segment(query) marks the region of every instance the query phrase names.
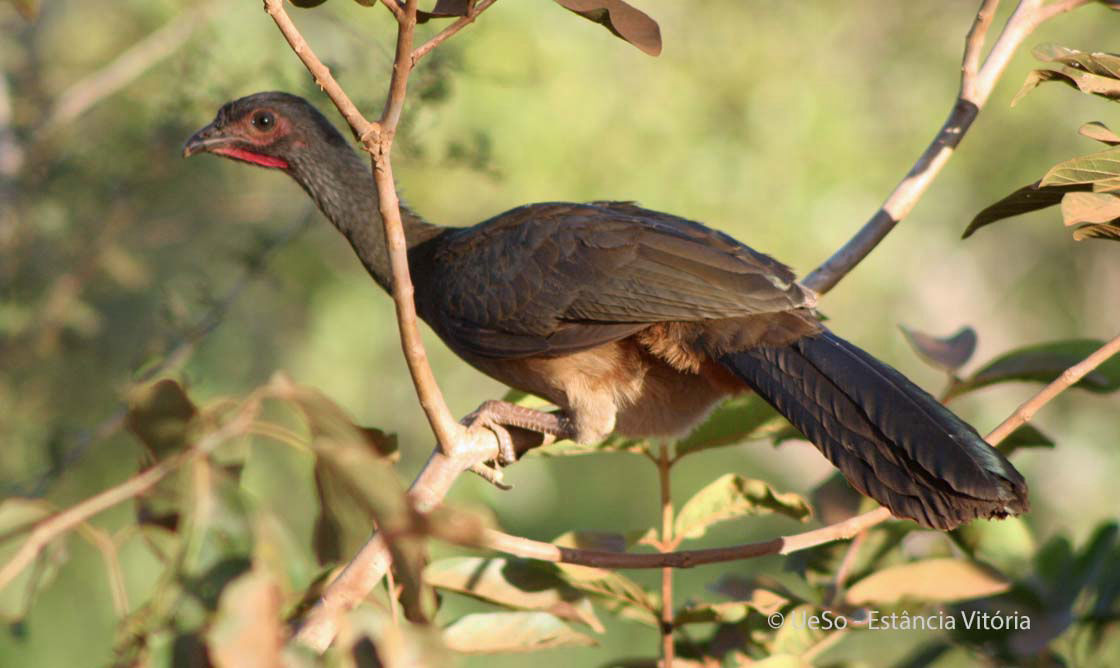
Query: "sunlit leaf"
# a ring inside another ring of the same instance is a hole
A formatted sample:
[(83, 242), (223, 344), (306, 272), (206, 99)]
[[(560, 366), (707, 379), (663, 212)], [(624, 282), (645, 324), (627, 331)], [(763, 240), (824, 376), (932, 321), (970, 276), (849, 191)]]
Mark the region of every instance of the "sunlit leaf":
[(1021, 188), (979, 212), (969, 224), (961, 237), (968, 238), (977, 230), (997, 221), (1046, 208), (1060, 203), (1065, 194), (1076, 191), (1091, 191), (1093, 186), (1086, 184), (1055, 186), (1040, 186), (1040, 181)]
[(218, 613), (207, 635), (210, 656), (216, 668), (271, 668), (282, 665), (281, 654), (287, 634), (281, 618), (282, 595), (279, 585), (267, 571), (255, 569), (227, 585), (221, 596)]
[(715, 603), (706, 603), (687, 606), (678, 611), (674, 620), (674, 624), (711, 623), (737, 623), (747, 617), (752, 612), (767, 616), (776, 612), (789, 603), (788, 599), (773, 592), (761, 588), (754, 590), (750, 599)]
[(811, 509), (807, 501), (795, 493), (777, 493), (766, 483), (760, 480), (747, 479), (735, 474), (725, 474), (703, 488), (684, 504), (677, 517), (675, 527), (675, 536), (693, 539), (702, 537), (710, 526), (718, 522), (744, 516), (775, 512), (803, 521), (811, 517)]
[[(561, 574), (573, 587), (595, 596), (610, 610), (623, 617), (653, 627), (659, 624), (655, 605), (649, 594), (637, 583), (619, 572), (606, 569), (568, 564), (557, 564)], [(558, 546), (581, 549), (623, 552), (627, 543), (624, 535), (604, 532), (566, 532), (552, 542)]]
[(553, 0), (560, 5), (581, 16), (604, 26), (614, 34), (652, 56), (659, 55), (662, 47), (660, 29), (657, 23), (644, 13), (621, 0)]
[(1065, 225), (1070, 226), (1086, 223), (1105, 223), (1120, 218), (1120, 197), (1111, 194), (1088, 192), (1073, 192), (1065, 195), (1061, 204), (1061, 211)]
[(597, 644), (593, 638), (574, 629), (555, 616), (544, 612), (500, 612), (492, 613), (468, 614), (451, 623), (444, 631), (443, 638), (448, 647), (455, 651), (469, 654), (482, 653), (531, 652), (549, 648), (591, 646)]
[(603, 632), (602, 624), (596, 616), (588, 598), (562, 578), (554, 566), (539, 562), (514, 559), (470, 557), (457, 557), (439, 560), (428, 565), (424, 572), (425, 582), (435, 587), (464, 594), (514, 609), (548, 612), (562, 619), (577, 621), (586, 624), (598, 632)]
[(1116, 145), (1120, 144), (1120, 136), (1117, 135), (1101, 122), (1093, 121), (1082, 125), (1078, 131), (1081, 135), (1109, 145)]
[(707, 420), (686, 437), (676, 443), (675, 450), (678, 457), (712, 448), (735, 444), (748, 440), (768, 437), (789, 424), (773, 408), (756, 394), (751, 393), (725, 401), (709, 416)]
[(1087, 184), (1091, 185), (1097, 182), (1106, 181), (1120, 177), (1120, 146), (1091, 154), (1074, 158), (1058, 164), (1050, 169), (1040, 182), (1042, 186), (1062, 186)]
[(955, 334), (945, 337), (937, 337), (899, 325), (907, 341), (916, 352), (925, 360), (932, 365), (950, 372), (954, 372), (965, 365), (974, 353), (977, 343), (977, 333), (970, 327), (964, 327)]
[(1044, 62), (1059, 62), (1087, 72), (1114, 78), (1120, 78), (1120, 55), (1101, 52), (1085, 52), (1050, 43), (1037, 45), (1031, 52), (1034, 57)]
[[(1047, 383), (1052, 382), (1068, 368), (1083, 360), (1103, 345), (1101, 341), (1080, 339), (1032, 345), (1006, 353), (983, 366), (970, 377), (951, 388), (950, 395), (957, 396), (990, 385), (1003, 382), (1024, 381)], [(1088, 373), (1074, 387), (1098, 393), (1108, 393), (1120, 389), (1120, 358), (1113, 357)]]
[(1004, 592), (1010, 587), (1010, 582), (1003, 577), (972, 562), (950, 558), (940, 558), (902, 564), (877, 571), (853, 584), (845, 594), (845, 600), (852, 605), (890, 604), (902, 601), (951, 602), (991, 596)]

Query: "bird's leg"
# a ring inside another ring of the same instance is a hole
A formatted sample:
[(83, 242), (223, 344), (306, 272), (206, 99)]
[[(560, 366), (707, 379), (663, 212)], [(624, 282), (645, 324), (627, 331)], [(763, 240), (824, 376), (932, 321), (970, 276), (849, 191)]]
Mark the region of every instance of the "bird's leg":
[(463, 419), (462, 423), (469, 428), (479, 427), (488, 429), (494, 433), (499, 444), (498, 464), (507, 465), (517, 461), (517, 451), (507, 427), (513, 427), (544, 435), (546, 438), (543, 444), (547, 444), (559, 439), (572, 438), (575, 434), (574, 426), (569, 418), (561, 414), (541, 411), (499, 400), (489, 400), (480, 405), (478, 409)]

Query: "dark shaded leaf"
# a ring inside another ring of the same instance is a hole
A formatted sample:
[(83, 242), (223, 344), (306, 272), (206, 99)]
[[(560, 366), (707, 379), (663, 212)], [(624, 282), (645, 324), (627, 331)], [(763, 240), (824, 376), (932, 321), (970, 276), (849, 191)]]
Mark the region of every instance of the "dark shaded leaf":
[(953, 531), (954, 535), (972, 558), (996, 567), (1003, 573), (1019, 576), (1029, 571), (1034, 553), (1037, 548), (1033, 533), (1021, 517), (1013, 517), (998, 521), (980, 521), (968, 523)]
[(493, 613), (468, 614), (451, 623), (444, 631), (443, 637), (447, 647), (457, 652), (472, 654), (478, 653), (531, 652), (549, 648), (566, 647), (593, 646), (597, 644), (593, 638), (573, 629), (554, 615), (542, 612), (501, 612)]
[(424, 570), (424, 579), (431, 586), (460, 593), (514, 609), (548, 612), (560, 618), (582, 622), (601, 634), (604, 630), (587, 597), (561, 577), (557, 569), (550, 564), (528, 560), (472, 557), (454, 557), (433, 562)]
[(827, 526), (852, 518), (858, 513), (864, 497), (851, 486), (841, 474), (837, 472), (831, 475), (811, 492), (812, 503), (819, 521)]
[(680, 457), (712, 448), (735, 444), (748, 440), (762, 438), (772, 435), (789, 424), (773, 408), (756, 394), (752, 394), (736, 397), (722, 403), (703, 424), (675, 445), (676, 457)]
[[(1097, 340), (1070, 340), (1035, 345), (1008, 352), (985, 365), (969, 378), (954, 386), (950, 392), (950, 396), (957, 396), (996, 383), (1015, 381), (1050, 383), (1068, 368), (1081, 361), (1104, 344)], [(1108, 393), (1120, 389), (1120, 358), (1114, 357), (1091, 371), (1073, 387), (1099, 393)]]
[(776, 512), (806, 522), (812, 512), (807, 500), (794, 493), (777, 493), (766, 483), (759, 480), (747, 479), (735, 474), (725, 474), (703, 488), (684, 504), (676, 518), (674, 536), (692, 539), (701, 538), (710, 526), (718, 522), (745, 516)]
[(198, 412), (179, 383), (170, 379), (162, 379), (154, 383), (137, 388), (131, 392), (128, 398), (128, 409), (124, 426), (146, 446), (154, 458), (158, 460), (186, 448), (190, 437), (191, 424)]
[(1100, 182), (1106, 182), (1120, 178), (1120, 146), (1095, 153), (1065, 161), (1051, 168), (1040, 182), (1043, 187), (1050, 186), (1090, 185)]
[(322, 4), (327, 0), (289, 0), (294, 6), (302, 8), (312, 8)]
[(1102, 239), (1107, 240), (1120, 241), (1120, 226), (1116, 223), (1110, 223), (1108, 224), (1094, 224), (1084, 225), (1078, 228), (1074, 231), (1073, 238), (1078, 241), (1090, 239)]
[(1117, 135), (1101, 122), (1093, 121), (1082, 125), (1078, 131), (1081, 135), (1109, 145), (1120, 145), (1120, 136)]
[(997, 449), (1006, 456), (1019, 449), (1028, 448), (1052, 448), (1056, 445), (1051, 439), (1029, 424), (1023, 424), (998, 444)]
[(1059, 71), (1044, 69), (1039, 69), (1029, 72), (1023, 84), (1013, 97), (1011, 101), (1010, 106), (1014, 107), (1030, 92), (1037, 88), (1040, 84), (1051, 81), (1062, 83), (1074, 88), (1078, 88), (1078, 84), (1073, 77)]
[(433, 18), (463, 17), (467, 15), (476, 0), (437, 0), (434, 7), (429, 11), (417, 10), (417, 23), (424, 23)]
[(1078, 191), (1091, 191), (1093, 186), (1084, 184), (1055, 186), (1041, 186), (1039, 181), (1019, 189), (978, 213), (969, 224), (961, 237), (968, 238), (977, 230), (992, 223), (1011, 217), (1035, 211), (1059, 204), (1066, 193)]
[(657, 23), (644, 13), (621, 0), (553, 0), (560, 5), (581, 16), (604, 26), (618, 37), (632, 44), (649, 55), (656, 56), (660, 54), (662, 47), (660, 29)]
[(1021, 88), (1012, 99), (1011, 106), (1015, 106), (1024, 96), (1042, 83), (1053, 81), (1066, 84), (1079, 90), (1083, 93), (1096, 95), (1113, 100), (1120, 98), (1120, 80), (1082, 71), (1070, 67), (1066, 67), (1059, 71), (1051, 70), (1035, 70), (1030, 73)]
[(977, 335), (974, 329), (966, 326), (951, 336), (938, 338), (900, 325), (900, 328), (911, 347), (926, 361), (934, 366), (953, 373), (965, 365), (974, 353), (977, 343)]
[(1064, 224), (1070, 226), (1086, 223), (1105, 223), (1120, 219), (1120, 197), (1111, 194), (1090, 192), (1074, 192), (1066, 194), (1061, 203), (1061, 208)]
[(1009, 589), (1011, 583), (1005, 578), (974, 563), (954, 558), (939, 558), (901, 564), (877, 571), (853, 584), (845, 594), (845, 601), (852, 605), (889, 604), (908, 600), (938, 602), (960, 601), (996, 595)]

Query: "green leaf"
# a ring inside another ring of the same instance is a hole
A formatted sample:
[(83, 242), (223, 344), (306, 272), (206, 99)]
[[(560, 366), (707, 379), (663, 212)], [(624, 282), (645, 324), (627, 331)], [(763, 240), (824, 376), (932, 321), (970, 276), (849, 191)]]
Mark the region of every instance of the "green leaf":
[[(657, 608), (650, 594), (637, 583), (618, 572), (606, 569), (568, 564), (557, 564), (562, 577), (575, 588), (596, 596), (610, 610), (621, 616), (654, 628), (659, 626)], [(570, 548), (624, 552), (627, 543), (624, 535), (605, 532), (566, 532), (552, 541), (556, 545)]]
[(970, 327), (964, 327), (954, 334), (947, 337), (936, 337), (899, 325), (907, 341), (919, 356), (933, 366), (953, 373), (965, 365), (974, 353), (977, 343), (977, 333)]
[(1086, 223), (1105, 223), (1120, 219), (1120, 197), (1111, 194), (1091, 192), (1072, 192), (1065, 195), (1061, 204), (1061, 211), (1065, 225), (1070, 226)]
[(1034, 537), (1026, 523), (1019, 516), (998, 521), (975, 521), (960, 527), (953, 532), (955, 536), (973, 558), (996, 567), (1002, 572), (1018, 576), (1022, 576), (1029, 572), (1033, 556), (1037, 547)]
[(501, 612), (491, 613), (468, 614), (451, 623), (444, 631), (443, 636), (446, 645), (453, 651), (470, 654), (518, 652), (529, 652), (558, 647), (580, 647), (593, 646), (597, 644), (593, 638), (575, 630), (554, 615), (542, 612)]
[(768, 437), (789, 424), (773, 408), (756, 394), (751, 393), (728, 400), (722, 403), (702, 425), (675, 445), (676, 457), (680, 457), (712, 448), (735, 444), (748, 440)]
[(1062, 162), (1050, 169), (1040, 182), (1042, 186), (1062, 186), (1092, 184), (1104, 181), (1108, 181), (1120, 177), (1120, 147), (1115, 147)]
[(710, 526), (718, 522), (749, 515), (777, 512), (805, 522), (811, 515), (811, 508), (805, 499), (794, 493), (777, 493), (766, 483), (759, 480), (747, 479), (735, 474), (725, 474), (702, 489), (684, 504), (675, 522), (675, 536), (692, 539), (701, 538)]
[[(1103, 342), (1096, 340), (1070, 340), (1035, 345), (1008, 352), (985, 365), (969, 378), (951, 388), (950, 395), (954, 397), (997, 383), (1016, 381), (1047, 383), (1052, 382), (1068, 368), (1078, 363), (1102, 346)], [(1097, 393), (1110, 393), (1120, 388), (1120, 358), (1114, 357), (1091, 371), (1073, 387)]]
[(939, 558), (902, 564), (877, 571), (853, 584), (845, 594), (845, 601), (852, 605), (869, 605), (891, 604), (902, 601), (952, 602), (992, 596), (1007, 591), (1011, 584), (1007, 579), (974, 563), (952, 558)]
[(662, 47), (660, 29), (657, 23), (644, 13), (621, 0), (554, 0), (559, 5), (587, 19), (602, 25), (618, 37), (630, 43), (649, 55), (656, 56), (660, 54)]
[(1106, 126), (1102, 123), (1098, 121), (1094, 121), (1083, 124), (1078, 131), (1081, 135), (1109, 145), (1120, 145), (1120, 137), (1113, 132)]
[(584, 623), (601, 634), (604, 630), (587, 597), (561, 577), (557, 568), (549, 564), (528, 560), (474, 557), (454, 557), (433, 562), (424, 570), (424, 579), (431, 586), (460, 593), (514, 609), (548, 612), (560, 618)]
[(1042, 187), (1038, 181), (1017, 190), (978, 213), (969, 224), (961, 237), (966, 239), (979, 229), (997, 221), (1042, 209), (1059, 204), (1066, 193), (1077, 191), (1091, 191), (1093, 186), (1084, 184)]
[(1054, 448), (1055, 442), (1028, 423), (1018, 428), (998, 444), (997, 449), (1006, 456), (1019, 449), (1028, 448)]
[(185, 449), (191, 436), (192, 423), (199, 413), (180, 384), (170, 379), (163, 379), (135, 389), (128, 396), (128, 411), (125, 418), (125, 427), (147, 447), (156, 460)]
[(706, 603), (687, 606), (678, 611), (674, 620), (675, 625), (697, 623), (737, 623), (747, 617), (751, 611), (766, 616), (778, 611), (789, 603), (789, 599), (766, 589), (755, 588), (750, 599), (715, 603)]

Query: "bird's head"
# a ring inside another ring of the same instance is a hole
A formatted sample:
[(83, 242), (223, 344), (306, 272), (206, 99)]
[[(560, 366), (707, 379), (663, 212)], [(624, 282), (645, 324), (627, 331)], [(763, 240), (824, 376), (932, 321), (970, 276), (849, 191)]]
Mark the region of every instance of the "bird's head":
[(230, 102), (220, 108), (213, 122), (194, 133), (186, 142), (183, 152), (184, 157), (206, 152), (264, 167), (285, 170), (299, 181), (302, 170), (342, 151), (351, 152), (346, 141), (333, 125), (314, 107), (303, 98), (282, 92), (261, 92)]

